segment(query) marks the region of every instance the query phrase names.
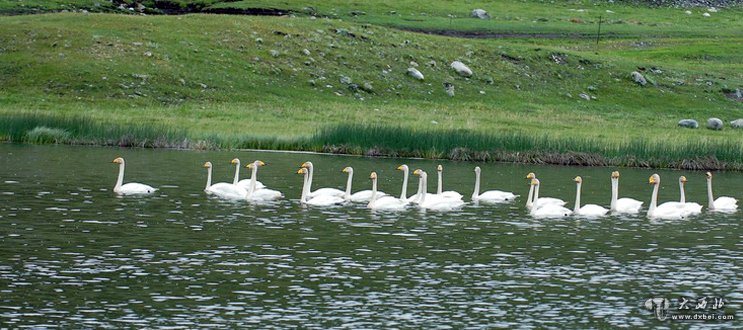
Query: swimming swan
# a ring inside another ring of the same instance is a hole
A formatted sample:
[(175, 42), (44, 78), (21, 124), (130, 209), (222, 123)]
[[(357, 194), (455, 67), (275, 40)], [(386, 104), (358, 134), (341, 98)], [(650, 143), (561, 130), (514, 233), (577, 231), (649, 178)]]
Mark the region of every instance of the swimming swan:
[(546, 205), (552, 205), (563, 206), (567, 203), (560, 199), (548, 197), (544, 197), (538, 198), (539, 184), (535, 185), (533, 183), (533, 179), (536, 179), (534, 172), (528, 173), (526, 178), (530, 180), (531, 185), (529, 195), (532, 198), (527, 198), (526, 207), (530, 210), (534, 208), (539, 208)]
[(641, 201), (630, 198), (618, 198), (619, 180), (620, 175), (618, 171), (613, 171), (611, 175), (611, 184), (612, 194), (610, 208), (612, 213), (637, 214), (642, 206), (643, 202)]
[(117, 180), (115, 185), (113, 189), (114, 192), (120, 195), (126, 195), (149, 194), (154, 192), (158, 189), (145, 184), (137, 183), (133, 183), (135, 182), (124, 184), (122, 185), (124, 176), (125, 166), (125, 162), (122, 157), (118, 157), (111, 162), (119, 165), (119, 172)]
[(314, 168), (313, 163), (308, 161), (303, 163), (301, 167), (308, 169), (307, 192), (307, 197), (311, 198), (323, 195), (342, 197), (344, 198), (345, 192), (339, 189), (333, 188), (320, 188), (313, 192), (311, 189), (313, 180)]
[(300, 199), (301, 204), (322, 207), (326, 207), (338, 204), (342, 204), (346, 201), (341, 197), (337, 196), (320, 194), (313, 197), (308, 197), (309, 187), (309, 171), (306, 167), (301, 167), (297, 172), (297, 174), (302, 174), (304, 177), (304, 182), (301, 196)]
[(735, 198), (723, 196), (718, 198), (715, 200), (713, 196), (712, 187), (712, 172), (706, 172), (707, 187), (708, 201), (708, 209), (712, 211), (729, 212), (735, 212), (738, 208), (737, 204), (737, 200)]
[(581, 207), (580, 205), (581, 197), (582, 178), (579, 176), (577, 176), (573, 179), (576, 183), (576, 193), (575, 204), (573, 212), (576, 216), (577, 215), (592, 217), (598, 217), (606, 215), (606, 214), (610, 210), (595, 204), (587, 204)]
[(498, 190), (492, 190), (486, 191), (480, 194), (480, 189), (481, 169), (478, 165), (474, 169), (475, 175), (476, 177), (474, 190), (471, 198), (474, 203), (479, 203), (479, 202), (492, 204), (497, 203), (511, 202), (518, 196), (512, 193)]
[(449, 211), (460, 208), (465, 204), (460, 198), (447, 197), (442, 195), (427, 194), (427, 173), (421, 169), (417, 169), (412, 173), (419, 176), (421, 181), (421, 191), (420, 198), (418, 201), (418, 206), (423, 209), (428, 209), (438, 211)]
[(648, 180), (649, 184), (653, 185), (653, 190), (649, 207), (647, 213), (648, 218), (669, 219), (681, 219), (686, 217), (686, 213), (684, 205), (679, 202), (666, 202), (660, 205), (657, 204), (657, 200), (660, 182), (660, 178), (658, 174), (652, 174)]
[[(348, 201), (360, 203), (367, 203), (371, 200), (373, 192), (372, 190), (363, 190), (352, 194), (353, 167), (346, 167), (341, 171), (348, 174), (346, 189), (344, 196), (344, 199)], [(388, 195), (382, 191), (377, 191), (377, 196), (380, 197)]]
[(442, 175), (443, 170), (443, 166), (439, 164), (438, 166), (437, 164), (437, 173), (438, 177), (437, 194), (445, 197), (462, 199), (463, 195), (455, 191), (443, 191), (443, 173)]
[(685, 185), (688, 179), (684, 176), (680, 176), (679, 179), (680, 199), (680, 203), (684, 204), (685, 210), (690, 215), (701, 214), (702, 205), (696, 203), (690, 202), (686, 202), (685, 195)]
[(379, 196), (377, 189), (377, 172), (371, 172), (370, 178), (372, 182), (371, 198), (367, 206), (368, 208), (376, 210), (384, 210), (397, 211), (406, 209), (408, 203), (397, 198), (390, 196)]
[[(530, 215), (536, 218), (552, 218), (565, 217), (571, 215), (572, 211), (564, 207), (558, 203), (552, 203), (542, 204), (534, 203), (530, 211)], [(533, 199), (537, 201), (539, 200), (539, 189), (540, 181), (536, 178), (531, 179), (531, 184), (534, 188)]]
[[(234, 184), (246, 190), (250, 189), (249, 188), (252, 177), (248, 179), (239, 180), (241, 163), (238, 158), (234, 158), (231, 162), (232, 165), (235, 165), (235, 172), (234, 176), (233, 183)], [(261, 189), (265, 188), (265, 185), (259, 181), (256, 181), (256, 189)]]
[(207, 194), (212, 194), (220, 198), (232, 200), (244, 200), (247, 195), (247, 190), (244, 189), (233, 184), (223, 182), (212, 184), (212, 163), (208, 161), (204, 163), (203, 167), (207, 169), (207, 179), (206, 186), (204, 190)]
[(283, 194), (279, 191), (267, 188), (257, 189), (257, 171), (259, 167), (267, 165), (263, 161), (257, 160), (245, 166), (252, 171), (248, 189), (247, 194), (247, 199), (254, 201), (265, 201), (276, 200), (282, 198)]

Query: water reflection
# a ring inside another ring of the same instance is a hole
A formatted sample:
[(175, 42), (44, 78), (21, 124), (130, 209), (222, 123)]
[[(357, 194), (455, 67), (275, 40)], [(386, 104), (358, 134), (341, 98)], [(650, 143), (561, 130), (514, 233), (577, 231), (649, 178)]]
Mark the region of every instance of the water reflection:
[[(323, 186), (344, 187), (345, 179), (339, 169), (353, 165), (357, 174), (378, 171), (384, 191), (399, 192), (402, 175), (396, 168), (401, 160), (253, 152), (193, 152), (0, 145), (0, 323), (8, 327), (173, 328), (230, 328), (252, 326), (262, 328), (367, 328), (564, 327), (569, 324), (584, 328), (665, 326), (641, 305), (649, 297), (726, 296), (726, 313), (737, 313), (743, 300), (740, 214), (706, 214), (679, 221), (650, 221), (641, 215), (587, 219), (532, 219), (524, 208), (524, 196), (514, 204), (467, 206), (451, 214), (410, 209), (400, 213), (372, 212), (360, 204), (325, 209), (300, 206), (298, 201), (302, 180), (294, 173), (302, 162), (310, 159), (317, 167), (316, 178)], [(527, 195), (526, 172), (538, 172), (545, 194), (572, 201), (576, 174), (585, 178), (583, 202), (609, 205), (609, 168), (538, 167), (503, 164), (477, 164), (483, 168), (483, 185)], [(245, 161), (261, 158), (270, 164), (261, 169), (261, 181), (283, 192), (288, 198), (267, 204), (222, 201), (203, 194), (205, 174), (201, 166), (207, 159), (215, 163), (215, 177), (228, 182), (234, 173), (228, 162), (237, 155)], [(149, 197), (117, 197), (111, 192), (117, 171), (108, 162), (116, 154), (127, 158), (127, 178), (152, 184), (161, 190)], [(474, 185), (473, 163), (446, 162), (446, 187), (468, 196)], [(649, 200), (648, 170), (622, 169), (622, 196)], [(683, 172), (689, 179), (686, 199), (705, 203), (704, 173)], [(719, 173), (715, 182), (717, 194), (734, 196), (741, 181), (738, 173)], [(434, 170), (437, 161), (406, 160), (412, 166)], [(735, 323), (684, 323), (690, 327), (733, 327)], [(661, 188), (661, 200), (677, 197), (676, 187)], [(368, 189), (368, 178), (358, 174), (354, 189)], [(677, 177), (680, 172), (660, 171), (662, 176)]]

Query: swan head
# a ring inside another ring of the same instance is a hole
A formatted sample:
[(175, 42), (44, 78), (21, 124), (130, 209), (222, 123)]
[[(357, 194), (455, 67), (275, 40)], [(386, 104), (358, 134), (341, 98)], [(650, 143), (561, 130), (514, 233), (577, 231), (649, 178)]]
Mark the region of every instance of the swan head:
[(614, 179), (618, 179), (620, 176), (618, 171), (613, 171), (611, 174), (611, 178)]
[(346, 167), (342, 169), (342, 172), (347, 173), (353, 173), (353, 168), (351, 167)]
[(424, 171), (420, 169), (415, 169), (417, 170), (414, 170), (413, 174), (416, 175), (420, 176), (421, 175), (426, 172), (424, 172)]
[(399, 166), (398, 165), (397, 170), (401, 170), (403, 171), (408, 170), (408, 166), (404, 164)]
[(648, 180), (648, 183), (654, 185), (658, 185), (660, 182), (660, 178), (658, 174), (654, 174), (650, 176)]
[(474, 169), (474, 172), (479, 173), (481, 172), (481, 168), (478, 166), (477, 165)]
[(237, 158), (235, 158), (231, 160), (231, 164), (234, 165), (240, 165), (240, 160)]
[(574, 179), (575, 182), (578, 183), (582, 183), (582, 177), (580, 176), (576, 176)]
[(303, 168), (312, 168), (313, 166), (312, 162), (308, 161), (304, 162), (301, 166)]
[(437, 170), (438, 172), (442, 172), (443, 170), (443, 166), (439, 164), (438, 166), (437, 164)]
[(537, 186), (541, 183), (540, 182), (537, 178), (532, 178), (531, 181), (531, 185), (533, 186)]
[(686, 184), (687, 180), (688, 181), (686, 177), (684, 176), (680, 176), (679, 178), (679, 182), (682, 184)]
[(710, 172), (706, 172), (705, 175), (707, 179), (707, 180), (711, 180), (712, 178), (712, 173)]
[(118, 157), (111, 162), (117, 164), (122, 164), (124, 163), (124, 159), (122, 157)]
[(266, 164), (265, 162), (258, 160), (255, 161), (245, 166), (246, 168), (250, 168), (251, 169), (255, 167), (265, 166)]
[(305, 168), (301, 168), (295, 173), (304, 175), (308, 173), (308, 170)]
[(205, 168), (212, 168), (212, 163), (208, 161), (204, 163), (203, 166)]
[(371, 180), (376, 180), (377, 178), (377, 173), (375, 172), (371, 172), (370, 177)]
[(527, 174), (526, 179), (535, 179), (536, 177), (534, 173), (532, 172), (531, 172)]

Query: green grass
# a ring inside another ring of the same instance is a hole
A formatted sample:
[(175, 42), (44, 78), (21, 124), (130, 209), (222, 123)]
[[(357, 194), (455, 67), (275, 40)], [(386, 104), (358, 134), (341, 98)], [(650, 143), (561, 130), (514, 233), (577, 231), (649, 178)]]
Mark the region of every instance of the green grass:
[[(506, 154), (535, 152), (552, 153), (589, 153), (611, 158), (621, 145), (636, 144), (638, 158), (668, 153), (667, 161), (709, 157), (734, 162), (738, 154), (729, 145), (741, 143), (741, 131), (730, 129), (719, 131), (681, 129), (675, 125), (681, 118), (693, 118), (703, 123), (710, 116), (728, 121), (743, 117), (743, 103), (728, 99), (721, 92), (743, 87), (743, 23), (733, 19), (741, 9), (725, 9), (708, 20), (687, 16), (679, 9), (659, 9), (603, 3), (589, 8), (589, 13), (611, 9), (621, 20), (652, 19), (653, 23), (608, 25), (604, 31), (615, 36), (596, 45), (593, 40), (571, 38), (463, 39), (407, 32), (396, 29), (407, 22), (421, 28), (430, 23), (408, 19), (425, 11), (428, 18), (441, 18), (456, 7), (454, 2), (412, 0), (396, 6), (397, 14), (389, 15), (390, 2), (367, 4), (343, 2), (271, 2), (292, 9), (311, 5), (326, 18), (313, 19), (301, 13), (296, 17), (261, 17), (218, 15), (150, 16), (66, 13), (0, 17), (0, 118), (22, 117), (79, 118), (92, 125), (119, 127), (142, 127), (179, 132), (168, 144), (201, 148), (249, 148), (321, 150), (366, 153), (374, 147), (340, 140), (344, 134), (325, 140), (326, 130), (355, 125), (362, 127), (390, 126), (403, 132), (429, 132), (443, 135), (458, 142), (440, 146), (427, 135), (395, 147), (380, 143), (378, 147), (401, 154), (420, 144), (420, 156), (450, 157), (455, 150)], [(569, 11), (587, 3), (546, 5), (535, 1), (470, 2), (466, 7), (489, 6), (495, 17), (490, 22), (466, 18), (459, 13), (451, 28), (499, 31), (582, 33), (581, 23), (563, 22), (565, 18), (585, 13)], [(1, 132), (14, 132), (13, 140), (39, 126), (69, 131), (73, 140), (81, 135), (74, 124), (62, 126), (37, 121), (27, 125), (21, 121), (19, 128), (5, 127)], [(461, 78), (448, 67), (452, 60), (462, 60), (476, 72), (472, 78)], [(630, 81), (629, 73), (642, 67), (653, 86), (640, 87)], [(421, 82), (404, 75), (414, 61), (427, 78)], [(268, 1), (218, 3), (236, 7), (264, 6)], [(124, 133), (101, 130), (93, 135), (98, 140), (111, 133), (110, 145)], [(455, 85), (456, 96), (449, 98), (443, 91), (444, 81)], [(491, 147), (470, 147), (469, 142), (493, 139)], [(555, 10), (547, 22), (530, 21)], [(588, 102), (578, 97), (582, 92), (597, 98)], [(141, 140), (157, 140), (143, 129)], [(447, 28), (448, 22), (434, 20), (437, 28)], [(351, 10), (364, 10), (367, 15), (351, 16)], [(472, 136), (474, 140), (459, 140), (451, 135)], [(352, 85), (341, 84), (341, 77), (352, 78)], [(505, 18), (505, 12), (524, 19)]]

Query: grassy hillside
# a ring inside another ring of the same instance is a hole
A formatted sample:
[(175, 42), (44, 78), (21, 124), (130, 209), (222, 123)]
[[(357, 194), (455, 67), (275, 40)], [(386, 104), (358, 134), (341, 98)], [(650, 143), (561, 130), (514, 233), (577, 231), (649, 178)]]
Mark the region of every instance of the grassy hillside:
[[(23, 113), (85, 117), (85, 121), (124, 125), (148, 124), (175, 129), (192, 140), (216, 140), (220, 146), (247, 146), (234, 141), (260, 140), (307, 141), (317, 137), (318, 129), (351, 123), (364, 126), (384, 125), (417, 131), (449, 132), (463, 129), (480, 134), (536, 137), (540, 144), (523, 148), (557, 151), (549, 142), (584, 141), (584, 150), (594, 153), (632, 140), (678, 148), (703, 142), (688, 158), (710, 158), (719, 144), (732, 159), (740, 150), (730, 150), (729, 141), (740, 141), (743, 131), (728, 129), (721, 131), (679, 129), (678, 119), (719, 117), (726, 121), (743, 117), (743, 104), (724, 95), (743, 86), (743, 37), (739, 9), (725, 9), (707, 18), (678, 9), (656, 9), (604, 4), (579, 11), (581, 3), (547, 6), (538, 2), (482, 2), (482, 7), (498, 14), (488, 21), (465, 18), (475, 3), (462, 9), (447, 1), (364, 4), (309, 2), (269, 2), (298, 12), (296, 16), (270, 17), (215, 15), (150, 16), (68, 13), (0, 17), (0, 115), (8, 117)], [(407, 32), (398, 27), (439, 30), (550, 34), (542, 38), (468, 39)], [(599, 42), (575, 36), (595, 29), (590, 18), (601, 12), (624, 22), (601, 27), (610, 37)], [(471, 78), (459, 77), (448, 65), (455, 60), (461, 60), (475, 72)], [(213, 5), (252, 8), (271, 5), (257, 0)], [(651, 82), (643, 88), (630, 80), (630, 71), (641, 71)], [(423, 82), (406, 75), (407, 68), (414, 66), (426, 76)], [(455, 96), (450, 98), (444, 91), (444, 82), (454, 84)], [(309, 6), (317, 18), (301, 13)], [(421, 140), (421, 150), (432, 143)], [(332, 144), (344, 144), (334, 137)], [(445, 18), (454, 11), (455, 19)]]

